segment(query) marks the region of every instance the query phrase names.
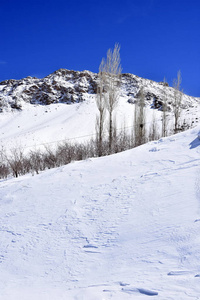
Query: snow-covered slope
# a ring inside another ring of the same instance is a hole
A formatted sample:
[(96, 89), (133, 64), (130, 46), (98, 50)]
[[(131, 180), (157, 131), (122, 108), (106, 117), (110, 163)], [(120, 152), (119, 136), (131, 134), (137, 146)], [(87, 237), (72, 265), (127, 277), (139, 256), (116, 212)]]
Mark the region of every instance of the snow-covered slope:
[(141, 146), (132, 150), (106, 157), (73, 163), (63, 167), (46, 171), (36, 176), (29, 175), (16, 179), (0, 180), (0, 300), (28, 299), (55, 300), (67, 299), (86, 300), (113, 299), (117, 300), (132, 299), (146, 299), (150, 296), (154, 299), (172, 299), (176, 300), (199, 299), (200, 293), (200, 234), (200, 142), (197, 137), (199, 127), (183, 133)]
[[(81, 141), (95, 136), (95, 123), (97, 112), (95, 101), (96, 94), (96, 84), (97, 74), (88, 71), (78, 72), (61, 69), (53, 73), (42, 79), (29, 77), (19, 80), (8, 80), (0, 83), (0, 106), (2, 111), (0, 114), (0, 147), (2, 146), (9, 149), (13, 147), (22, 147), (28, 150), (39, 147), (45, 143), (55, 144), (61, 140), (72, 140)], [(147, 119), (146, 117), (147, 126), (150, 126), (152, 119), (152, 112), (155, 111), (156, 119), (160, 122), (162, 115), (160, 109), (162, 104), (164, 89), (163, 83), (158, 83), (129, 74), (122, 74), (122, 83), (120, 92), (119, 105), (115, 111), (117, 123), (117, 129), (133, 126), (134, 102), (143, 86), (146, 102)], [(183, 112), (181, 118), (181, 123), (186, 123), (190, 128), (199, 122), (199, 116), (200, 104), (199, 99), (188, 96), (183, 94)], [(166, 86), (165, 89), (169, 111), (169, 118), (171, 123), (173, 119), (171, 108), (173, 102), (174, 92), (173, 88)], [(158, 109), (151, 109), (156, 106)]]

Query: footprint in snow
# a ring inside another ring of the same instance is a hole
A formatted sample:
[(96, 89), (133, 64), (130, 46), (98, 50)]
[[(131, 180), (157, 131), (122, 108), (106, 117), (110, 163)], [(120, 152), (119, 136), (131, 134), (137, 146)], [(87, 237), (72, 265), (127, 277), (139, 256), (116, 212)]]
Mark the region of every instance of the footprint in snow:
[(200, 221), (200, 219), (197, 219), (194, 221), (195, 223)]
[(86, 245), (82, 247), (88, 250), (85, 250), (86, 253), (100, 253), (102, 252), (91, 250), (94, 249), (98, 249), (98, 247), (93, 245)]
[(190, 271), (172, 271), (167, 274), (169, 276), (176, 276), (187, 275), (191, 273)]
[(84, 245), (83, 248), (96, 248), (97, 249), (99, 247), (92, 245), (88, 244), (90, 245)]
[(128, 286), (129, 284), (123, 282), (119, 282), (120, 286)]
[(122, 291), (130, 294), (134, 293), (138, 293), (143, 294), (149, 296), (154, 296), (158, 295), (158, 292), (142, 288), (122, 288)]

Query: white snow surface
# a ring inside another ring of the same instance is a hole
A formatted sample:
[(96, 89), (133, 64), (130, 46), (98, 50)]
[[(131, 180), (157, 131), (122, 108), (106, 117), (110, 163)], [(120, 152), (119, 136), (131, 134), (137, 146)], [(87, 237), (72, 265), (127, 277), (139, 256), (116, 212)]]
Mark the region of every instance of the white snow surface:
[[(110, 156), (72, 163), (62, 167), (45, 171), (35, 176), (28, 175), (0, 181), (0, 300), (67, 300), (93, 300), (155, 299), (169, 300), (200, 299), (200, 141), (198, 137), (200, 126), (188, 131), (146, 144), (131, 150)], [(13, 132), (9, 139), (15, 138)]]
[[(62, 103), (58, 103), (47, 105), (35, 105), (23, 102), (23, 111), (12, 110), (14, 111), (4, 112), (0, 114), (0, 149), (2, 147), (8, 151), (13, 148), (19, 148), (26, 152), (37, 149), (44, 149), (44, 147), (54, 147), (59, 143), (65, 141), (72, 142), (83, 142), (95, 137), (95, 128), (98, 111), (96, 106), (95, 95), (86, 94), (83, 102), (68, 105)], [(117, 108), (114, 112), (113, 116), (116, 121), (116, 127), (119, 132), (125, 128), (131, 131), (134, 123), (134, 107), (135, 105), (128, 103), (129, 96), (120, 96)], [(188, 104), (188, 108), (183, 110), (181, 114), (181, 124), (185, 119), (190, 127), (194, 127), (199, 121), (200, 103), (194, 99)], [(153, 113), (157, 122), (158, 131), (161, 135), (161, 126), (162, 112), (156, 109), (151, 109), (151, 105), (148, 103), (145, 108), (146, 112), (146, 127), (147, 132), (152, 125)], [(168, 122), (169, 132), (173, 127), (174, 118), (171, 111), (168, 116)], [(109, 126), (105, 126), (105, 135)], [(186, 101), (187, 99), (187, 95), (185, 95)]]
[(8, 150), (12, 148), (21, 148), (27, 152), (33, 149), (43, 148), (44, 145), (52, 146), (57, 144), (61, 141), (72, 141), (76, 140), (78, 142), (92, 137), (95, 132), (95, 126), (96, 110), (94, 97), (91, 96), (90, 102), (88, 101), (71, 105), (61, 104), (52, 104), (48, 106), (42, 105), (35, 105), (27, 104), (23, 111), (6, 112), (1, 114), (0, 125), (0, 146)]

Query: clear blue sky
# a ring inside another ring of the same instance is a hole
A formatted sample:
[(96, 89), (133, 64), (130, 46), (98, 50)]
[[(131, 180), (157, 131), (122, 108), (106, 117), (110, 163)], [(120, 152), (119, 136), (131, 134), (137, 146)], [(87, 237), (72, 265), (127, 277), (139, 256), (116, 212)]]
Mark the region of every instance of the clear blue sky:
[(178, 69), (182, 74), (182, 87), (185, 93), (200, 97), (200, 0), (194, 0), (87, 0), (83, 1), (75, 0), (28, 0), (24, 1), (10, 0), (0, 0), (0, 7), (1, 43), (0, 50), (0, 81), (11, 78), (19, 79), (29, 75), (41, 78), (60, 68), (64, 68), (82, 71), (86, 69), (97, 73), (102, 57), (106, 56), (107, 49), (114, 47), (115, 41), (121, 45), (121, 61), (123, 73), (132, 73), (139, 76), (161, 82), (165, 76), (170, 85), (177, 74)]

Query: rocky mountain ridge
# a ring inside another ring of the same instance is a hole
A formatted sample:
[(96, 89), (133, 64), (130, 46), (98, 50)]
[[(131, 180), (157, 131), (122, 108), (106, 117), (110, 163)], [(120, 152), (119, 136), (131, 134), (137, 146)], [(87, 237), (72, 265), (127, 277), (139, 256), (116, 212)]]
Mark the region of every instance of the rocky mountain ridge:
[[(48, 105), (54, 103), (63, 103), (70, 104), (83, 101), (91, 94), (96, 94), (97, 86), (97, 74), (89, 71), (76, 71), (64, 69), (60, 69), (41, 79), (29, 76), (25, 78), (18, 80), (11, 79), (0, 82), (0, 112), (14, 110), (22, 110), (25, 103), (44, 105)], [(162, 101), (164, 93), (166, 93), (169, 111), (173, 101), (174, 93), (174, 89), (163, 82), (158, 83), (151, 80), (145, 79), (129, 73), (124, 73), (122, 76), (120, 95), (126, 99), (129, 103), (134, 103), (141, 88), (143, 86), (146, 102), (154, 108), (162, 109)], [(199, 103), (199, 99), (183, 94), (183, 107), (187, 108)]]

